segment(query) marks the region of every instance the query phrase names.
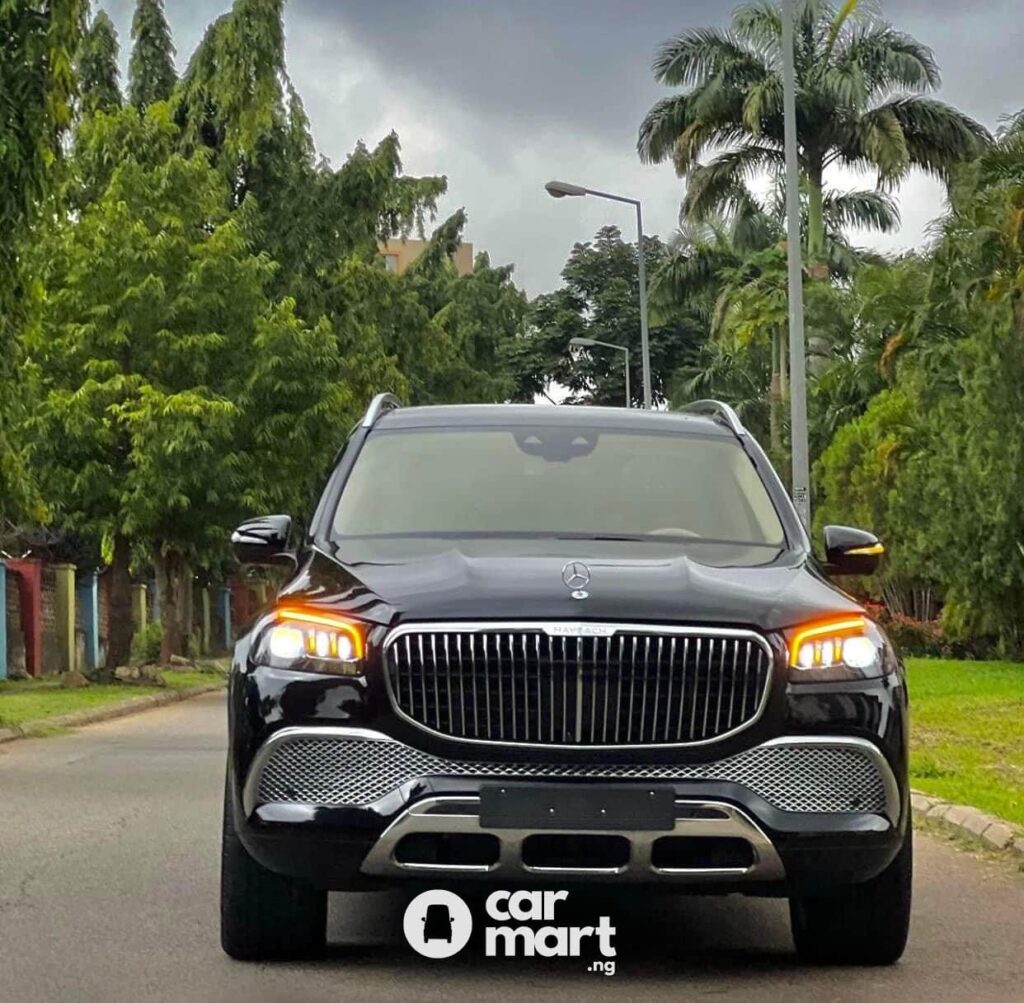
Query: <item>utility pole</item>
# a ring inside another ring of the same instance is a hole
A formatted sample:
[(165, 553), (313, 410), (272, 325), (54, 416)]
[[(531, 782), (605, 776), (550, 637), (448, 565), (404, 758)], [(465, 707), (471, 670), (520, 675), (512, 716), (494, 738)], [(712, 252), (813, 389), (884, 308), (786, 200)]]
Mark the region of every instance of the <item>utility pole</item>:
[(638, 256), (639, 303), (641, 328), (642, 381), (644, 406), (647, 410), (652, 408), (652, 391), (649, 340), (647, 288), (645, 255), (643, 243), (644, 238), (641, 205), (638, 199), (635, 203), (637, 220), (638, 240), (637, 246)]
[(802, 282), (803, 274), (801, 234), (801, 215), (796, 120), (796, 89), (794, 59), (794, 14), (795, 0), (783, 0), (782, 21), (782, 54), (787, 223), (790, 390), (791, 416), (792, 492), (794, 505), (806, 529), (811, 528), (808, 440), (806, 400), (806, 360)]

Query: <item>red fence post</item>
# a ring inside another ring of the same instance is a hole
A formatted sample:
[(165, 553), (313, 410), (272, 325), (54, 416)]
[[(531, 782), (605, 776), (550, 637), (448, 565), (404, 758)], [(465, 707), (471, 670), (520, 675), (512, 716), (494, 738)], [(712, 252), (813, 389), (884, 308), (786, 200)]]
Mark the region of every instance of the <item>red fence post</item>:
[(13, 572), (17, 576), (20, 602), (21, 625), (25, 640), (25, 653), (26, 671), (33, 676), (41, 675), (43, 667), (42, 632), (42, 562), (35, 558), (19, 558), (7, 560), (8, 573)]

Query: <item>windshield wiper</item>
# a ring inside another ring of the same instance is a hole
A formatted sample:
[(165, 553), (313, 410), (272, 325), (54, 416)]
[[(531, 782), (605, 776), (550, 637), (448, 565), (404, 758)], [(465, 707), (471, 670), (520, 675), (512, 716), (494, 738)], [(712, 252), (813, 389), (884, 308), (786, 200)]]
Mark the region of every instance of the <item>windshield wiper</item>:
[(610, 541), (639, 542), (644, 542), (652, 539), (648, 536), (636, 534), (584, 534), (561, 534), (555, 537), (560, 540), (572, 540), (595, 541), (601, 542)]

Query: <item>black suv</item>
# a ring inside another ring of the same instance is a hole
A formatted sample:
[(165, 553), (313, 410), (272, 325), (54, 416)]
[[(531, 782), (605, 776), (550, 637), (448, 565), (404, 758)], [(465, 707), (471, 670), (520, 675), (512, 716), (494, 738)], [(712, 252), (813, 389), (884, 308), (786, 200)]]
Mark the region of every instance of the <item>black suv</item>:
[(608, 408), (482, 405), (401, 408), (391, 395), (379, 395), (340, 454), (304, 540), (289, 550), (290, 518), (278, 515), (247, 522), (232, 537), (242, 562), (287, 564), (290, 574), (272, 606), (237, 644), (232, 676), (222, 871), (222, 944), (234, 958), (309, 956), (324, 947), (327, 890), (378, 887), (392, 881), (629, 882), (692, 891), (788, 896), (798, 954), (814, 961), (889, 964), (903, 953), (910, 913), (912, 856), (907, 777), (907, 696), (902, 664), (883, 632), (829, 576), (871, 572), (883, 548), (871, 534), (837, 526), (825, 529), (825, 560), (819, 560), (771, 464), (728, 406), (706, 401), (673, 413)]

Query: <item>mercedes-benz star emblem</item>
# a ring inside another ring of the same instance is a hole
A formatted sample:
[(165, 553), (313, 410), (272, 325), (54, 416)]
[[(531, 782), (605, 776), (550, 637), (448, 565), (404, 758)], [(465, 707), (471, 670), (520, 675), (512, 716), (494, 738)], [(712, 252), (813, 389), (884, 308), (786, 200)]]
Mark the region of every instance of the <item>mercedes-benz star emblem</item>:
[(589, 594), (585, 589), (591, 579), (591, 573), (589, 568), (586, 564), (576, 561), (566, 563), (562, 570), (562, 581), (571, 591), (572, 598), (581, 600), (587, 598)]

